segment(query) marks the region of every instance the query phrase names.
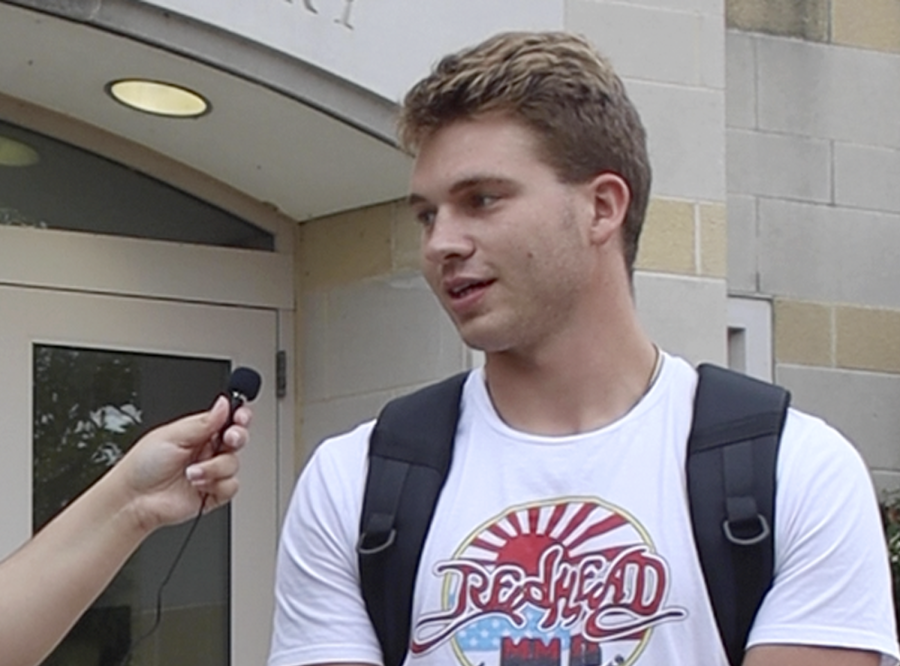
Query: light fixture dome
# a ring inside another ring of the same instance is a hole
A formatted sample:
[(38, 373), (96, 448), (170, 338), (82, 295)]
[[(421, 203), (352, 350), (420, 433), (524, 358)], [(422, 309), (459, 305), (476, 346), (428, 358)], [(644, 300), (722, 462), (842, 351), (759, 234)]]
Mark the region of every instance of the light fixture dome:
[(209, 113), (211, 106), (207, 99), (198, 93), (182, 86), (166, 82), (135, 78), (115, 80), (106, 86), (107, 92), (118, 102), (130, 108), (154, 115), (179, 118), (193, 118)]

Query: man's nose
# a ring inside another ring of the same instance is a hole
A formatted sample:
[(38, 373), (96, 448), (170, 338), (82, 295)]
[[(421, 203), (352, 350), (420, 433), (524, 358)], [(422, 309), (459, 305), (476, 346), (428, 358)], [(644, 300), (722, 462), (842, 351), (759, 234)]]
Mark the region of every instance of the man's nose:
[(450, 211), (438, 210), (429, 226), (424, 229), (421, 242), (422, 246), (422, 256), (426, 261), (434, 263), (443, 263), (456, 259), (468, 258), (474, 250), (474, 243), (467, 225), (458, 216), (454, 216)]

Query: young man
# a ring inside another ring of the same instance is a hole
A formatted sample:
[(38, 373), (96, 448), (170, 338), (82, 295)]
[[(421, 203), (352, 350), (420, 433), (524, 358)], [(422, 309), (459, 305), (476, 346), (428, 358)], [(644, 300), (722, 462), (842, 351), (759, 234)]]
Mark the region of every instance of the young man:
[[(425, 542), (415, 588), (408, 665), (607, 664), (723, 666), (727, 663), (697, 559), (686, 498), (684, 462), (697, 374), (686, 362), (659, 351), (639, 326), (632, 298), (631, 274), (651, 182), (643, 127), (617, 76), (584, 40), (564, 33), (504, 34), (444, 60), (405, 97), (400, 139), (416, 156), (409, 203), (422, 226), (422, 266), (427, 280), (467, 344), (485, 352), (486, 365), (466, 378), (451, 468)], [(774, 580), (749, 635), (745, 666), (873, 666), (897, 663), (887, 561), (873, 492), (865, 467), (851, 445), (818, 419), (791, 410), (784, 431), (777, 471)], [(381, 664), (382, 656), (361, 596), (356, 549), (371, 422), (322, 444), (303, 473), (287, 518), (278, 561), (275, 627), (269, 666), (317, 664)]]
[(229, 501), (237, 491), (238, 451), (246, 442), (251, 414), (249, 407), (241, 407), (234, 413), (234, 424), (223, 432), (220, 453), (212, 454), (230, 412), (228, 400), (221, 396), (208, 412), (185, 417), (150, 431), (129, 450), (122, 460), (26, 544), (0, 564), (0, 662), (5, 666), (32, 666), (40, 663), (54, 648), (147, 536), (159, 527), (184, 521), (203, 510), (211, 510)]

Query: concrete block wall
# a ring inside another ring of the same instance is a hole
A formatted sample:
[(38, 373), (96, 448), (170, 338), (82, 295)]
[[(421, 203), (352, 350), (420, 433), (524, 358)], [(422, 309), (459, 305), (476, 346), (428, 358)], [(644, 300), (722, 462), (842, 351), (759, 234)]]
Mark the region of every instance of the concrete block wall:
[(727, 241), (725, 197), (725, 131), (724, 6), (722, 0), (566, 0), (565, 28), (585, 35), (607, 57), (624, 80), (630, 96), (640, 112), (646, 128), (653, 172), (652, 199), (643, 231), (636, 269), (635, 292), (640, 317), (653, 338), (664, 348), (696, 362), (707, 360), (725, 364), (727, 355), (726, 282)]
[(404, 203), (394, 202), (323, 218), (302, 224), (298, 236), (297, 260), (298, 328), (297, 345), (299, 401), (297, 431), (299, 435), (296, 459), (300, 465), (324, 437), (351, 429), (355, 425), (376, 416), (381, 406), (389, 399), (469, 367), (473, 362), (473, 355), (463, 344), (418, 271), (418, 228)]
[(810, 0), (787, 3), (772, 0), (731, 0), (727, 3), (726, 84), (728, 248), (728, 279), (730, 292), (772, 298), (775, 378), (793, 391), (796, 405), (826, 418), (857, 443), (881, 488), (900, 486), (900, 423), (897, 407), (900, 396), (900, 274), (900, 193), (900, 125), (897, 121), (900, 94), (900, 4), (894, 1)]

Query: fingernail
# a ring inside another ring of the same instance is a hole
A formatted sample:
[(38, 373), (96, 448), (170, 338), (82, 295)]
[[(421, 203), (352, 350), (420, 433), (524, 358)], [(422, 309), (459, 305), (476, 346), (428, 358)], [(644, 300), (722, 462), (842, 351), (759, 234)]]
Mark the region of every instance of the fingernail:
[(190, 481), (195, 481), (199, 480), (203, 477), (203, 473), (202, 469), (195, 465), (186, 468), (185, 473), (186, 478)]

